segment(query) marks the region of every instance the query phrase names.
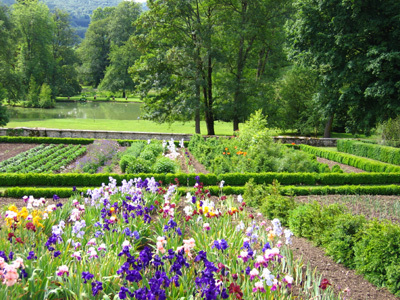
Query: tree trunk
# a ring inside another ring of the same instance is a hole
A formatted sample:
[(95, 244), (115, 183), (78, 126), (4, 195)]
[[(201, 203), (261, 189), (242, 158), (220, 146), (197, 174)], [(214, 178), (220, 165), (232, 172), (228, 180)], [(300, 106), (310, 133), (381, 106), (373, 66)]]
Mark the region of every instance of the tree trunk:
[(215, 135), (214, 125), (213, 106), (212, 82), (212, 59), (210, 53), (208, 56), (207, 77), (207, 88), (206, 86), (207, 97), (206, 118), (208, 135)]
[(324, 138), (330, 138), (331, 136), (331, 131), (333, 123), (334, 117), (334, 113), (332, 113), (327, 122), (324, 130)]
[(123, 91), (122, 98), (126, 98), (126, 93), (125, 88)]

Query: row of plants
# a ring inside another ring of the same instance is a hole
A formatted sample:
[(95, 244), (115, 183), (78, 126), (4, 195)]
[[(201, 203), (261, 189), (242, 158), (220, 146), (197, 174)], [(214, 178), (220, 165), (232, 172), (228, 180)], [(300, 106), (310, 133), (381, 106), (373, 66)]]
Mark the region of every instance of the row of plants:
[(93, 143), (87, 146), (87, 155), (84, 156), (77, 160), (73, 169), (73, 172), (82, 173), (88, 173), (93, 174), (105, 168), (108, 172), (112, 171), (113, 163), (112, 165), (113, 160), (118, 160), (120, 154), (119, 149), (119, 145), (117, 141), (109, 140), (95, 140)]
[(0, 233), (0, 262), (1, 276), (0, 299), (14, 299), (23, 296), (30, 299), (190, 299), (291, 299), (295, 296), (306, 299), (340, 299), (322, 278), (299, 260), (294, 261), (289, 245), (292, 232), (283, 229), (278, 219), (257, 221), (246, 210), (246, 203), (222, 195), (215, 201), (211, 201), (200, 181), (193, 189), (189, 189), (185, 202), (181, 201), (175, 184), (162, 189), (154, 179), (129, 180), (119, 187), (112, 178), (109, 184), (89, 191), (87, 198), (76, 195), (64, 204), (56, 202), (44, 207), (42, 200), (24, 196), (27, 205), (20, 209), (12, 204), (4, 214), (5, 227)]
[[(281, 193), (284, 195), (297, 195), (301, 196), (312, 195), (400, 195), (400, 185), (381, 185), (359, 186), (350, 185), (336, 186), (289, 186), (281, 186)], [(74, 189), (63, 187), (9, 187), (7, 188), (0, 189), (0, 197), (20, 198), (26, 195), (32, 195), (36, 197), (51, 197), (56, 194), (63, 198), (67, 198), (74, 194), (74, 190), (80, 193), (86, 193), (91, 187), (75, 187)], [(226, 186), (224, 189), (224, 193), (228, 195), (234, 195), (243, 194), (246, 190), (244, 186)], [(209, 186), (207, 187), (209, 195), (218, 196), (220, 193), (220, 188), (217, 184), (216, 186)], [(186, 188), (181, 186), (178, 191), (184, 192)]]
[(86, 148), (79, 145), (67, 145), (59, 144), (57, 145), (51, 145), (47, 146), (41, 145), (20, 154), (7, 160), (0, 162), (0, 172), (15, 173), (41, 173), (58, 171), (69, 164), (77, 158), (86, 152)]
[(326, 254), (332, 257), (336, 262), (344, 264), (348, 268), (356, 269), (359, 273), (363, 274), (365, 278), (378, 287), (386, 287), (394, 294), (400, 297), (400, 226), (394, 224), (387, 220), (379, 221), (375, 219), (369, 220), (363, 215), (354, 215), (343, 205), (338, 204), (322, 205), (317, 202), (302, 204), (296, 203), (292, 197), (285, 197), (281, 195), (279, 184), (275, 183), (266, 189), (249, 182), (244, 193), (244, 199), (249, 199), (248, 204), (259, 208), (269, 218), (279, 218), (283, 224), (289, 227), (296, 236), (307, 238), (325, 249)]
[[(75, 144), (86, 145), (91, 144), (98, 139), (84, 138), (66, 138), (44, 137), (40, 137), (18, 136), (0, 136), (0, 143), (22, 143), (45, 144)], [(133, 143), (141, 140), (116, 139), (112, 141), (116, 141), (122, 146), (129, 146)], [(177, 147), (181, 142), (187, 147), (189, 142), (181, 140), (182, 141), (173, 141)]]
[[(318, 163), (315, 156), (289, 148), (279, 143), (275, 143), (266, 127), (267, 123), (259, 110), (249, 118), (251, 119), (243, 125), (241, 130), (236, 137), (230, 138), (208, 138), (206, 141), (201, 135), (193, 135), (189, 143), (189, 149), (196, 159), (206, 167), (209, 171), (217, 174), (253, 172), (330, 172), (329, 167), (325, 164)], [(341, 172), (338, 166), (334, 170)]]
[(301, 150), (315, 155), (321, 157), (334, 161), (348, 165), (370, 172), (400, 172), (400, 166), (394, 165), (365, 158), (359, 157), (349, 154), (339, 152), (325, 149), (306, 145), (301, 144), (300, 147)]
[(166, 144), (167, 143), (163, 144), (158, 141), (148, 141), (147, 143), (139, 141), (131, 144), (131, 145), (128, 149), (124, 151), (119, 162), (120, 167), (123, 173), (150, 173), (152, 172), (157, 173), (175, 173), (179, 171), (179, 166), (177, 162), (163, 155), (166, 148)]
[(384, 162), (391, 164), (400, 165), (400, 149), (392, 147), (375, 144), (367, 143), (358, 141), (346, 140), (337, 140), (337, 147), (338, 151), (339, 151), (376, 160)]
[(373, 185), (396, 184), (400, 184), (400, 173), (321, 173), (323, 174), (314, 173), (234, 173), (218, 175), (210, 173), (209, 174), (163, 173), (113, 174), (115, 173), (89, 174), (76, 173), (54, 174), (10, 174), (0, 173), (0, 186), (84, 186), (98, 186), (103, 182), (108, 180), (110, 176), (116, 179), (119, 183), (134, 176), (143, 178), (148, 177), (154, 177), (158, 182), (162, 182), (164, 185), (173, 183), (177, 180), (183, 185), (187, 186), (195, 184), (195, 178), (199, 175), (204, 185), (218, 185), (223, 179), (226, 185), (233, 186), (244, 186), (249, 180), (253, 180), (258, 184), (271, 184), (275, 179), (284, 185), (305, 185), (309, 186), (316, 185)]

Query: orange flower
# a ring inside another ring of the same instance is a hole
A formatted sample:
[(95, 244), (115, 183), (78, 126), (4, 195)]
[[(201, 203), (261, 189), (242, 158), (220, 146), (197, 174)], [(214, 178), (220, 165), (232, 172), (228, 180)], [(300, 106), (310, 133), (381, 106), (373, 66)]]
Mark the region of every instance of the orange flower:
[(226, 150), (228, 150), (227, 146), (225, 149)]
[(230, 155), (230, 152), (226, 153), (229, 155)]
[(227, 153), (223, 152), (223, 156), (224, 155)]
[(291, 144), (292, 145), (296, 145), (293, 141)]
[(244, 152), (243, 155), (246, 156), (247, 154), (247, 152)]
[(237, 149), (237, 146), (233, 147), (236, 149)]

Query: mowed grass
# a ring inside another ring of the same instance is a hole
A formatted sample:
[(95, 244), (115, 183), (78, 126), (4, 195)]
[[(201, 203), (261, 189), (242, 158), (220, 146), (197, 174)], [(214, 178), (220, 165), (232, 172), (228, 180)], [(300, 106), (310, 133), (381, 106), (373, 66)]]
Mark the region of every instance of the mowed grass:
[[(121, 120), (91, 119), (46, 119), (48, 120), (20, 121), (12, 121), (6, 124), (7, 128), (25, 127), (32, 128), (63, 129), (90, 130), (124, 131), (146, 132), (163, 133), (178, 133), (195, 134), (195, 125), (194, 121), (184, 123), (178, 122), (171, 124), (161, 124), (146, 120)], [(215, 135), (233, 135), (233, 126), (231, 122), (220, 122), (218, 120), (215, 124)], [(201, 123), (201, 134), (206, 135), (207, 131), (206, 125), (203, 120)]]

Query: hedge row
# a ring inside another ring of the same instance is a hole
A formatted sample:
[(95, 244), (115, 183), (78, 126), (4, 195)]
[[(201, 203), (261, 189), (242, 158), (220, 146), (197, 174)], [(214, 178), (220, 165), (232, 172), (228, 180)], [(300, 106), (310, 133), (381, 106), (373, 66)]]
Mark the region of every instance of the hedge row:
[(109, 177), (115, 178), (119, 184), (123, 179), (128, 180), (132, 178), (149, 178), (153, 177), (164, 184), (176, 183), (176, 178), (182, 186), (193, 186), (196, 182), (196, 176), (200, 176), (200, 181), (205, 185), (216, 185), (223, 180), (225, 185), (236, 186), (243, 186), (252, 178), (256, 184), (271, 184), (275, 179), (283, 185), (343, 185), (347, 184), (351, 185), (368, 184), (400, 184), (400, 173), (247, 173), (243, 174), (239, 173), (234, 173), (217, 175), (213, 174), (188, 174), (184, 173), (170, 174), (153, 174), (149, 173), (133, 174), (84, 174), (80, 173), (56, 174), (35, 174), (31, 173), (23, 174), (18, 174), (2, 173), (0, 176), (0, 186), (57, 186), (61, 187), (84, 186), (100, 186), (104, 183), (109, 183)]
[[(79, 144), (84, 145), (91, 144), (97, 139), (85, 138), (66, 138), (44, 137), (39, 137), (17, 136), (0, 136), (0, 143), (19, 143), (50, 144)], [(122, 146), (128, 146), (132, 143), (137, 141), (146, 142), (143, 140), (134, 140), (114, 139)], [(179, 146), (180, 141), (174, 141), (175, 145)], [(187, 147), (189, 142), (184, 140), (185, 147)]]
[(337, 140), (337, 147), (338, 151), (344, 152), (355, 155), (365, 157), (376, 160), (392, 164), (400, 165), (400, 149), (398, 148), (391, 147), (351, 140)]
[[(124, 179), (127, 180), (141, 177), (142, 179), (154, 177), (157, 181), (161, 181), (165, 186), (171, 183), (175, 183), (178, 181), (180, 185), (188, 186), (192, 186), (196, 183), (195, 174), (154, 174), (150, 173), (130, 174), (126, 174), (122, 175), (118, 174), (84, 174), (80, 173), (58, 174), (35, 174), (31, 173), (23, 174), (10, 174), (4, 173), (0, 175), (0, 186), (55, 186), (62, 187), (85, 186), (100, 186), (104, 183), (109, 183), (109, 177), (113, 177), (120, 184)], [(206, 185), (214, 185), (218, 183), (217, 175), (211, 174), (199, 174), (200, 180), (202, 182)]]
[(94, 139), (74, 138), (64, 138), (42, 137), (37, 137), (15, 136), (0, 136), (0, 142), (3, 143), (23, 143), (46, 144), (76, 144), (85, 145), (93, 143)]
[(353, 155), (324, 149), (310, 146), (306, 145), (300, 145), (300, 149), (303, 151), (314, 154), (317, 156), (355, 167), (369, 172), (400, 172), (400, 166), (385, 163), (377, 161), (373, 161), (369, 159), (360, 157), (353, 156)]
[[(331, 194), (350, 195), (400, 195), (400, 186), (396, 185), (372, 186), (353, 186), (346, 185), (342, 186), (281, 186), (281, 193), (284, 195), (327, 195)], [(5, 189), (1, 196), (15, 198), (20, 198), (26, 195), (31, 195), (35, 197), (51, 197), (55, 194), (62, 198), (66, 198), (72, 196), (77, 192), (86, 194), (88, 187), (77, 188), (75, 193), (72, 188), (58, 187), (45, 188), (25, 187), (14, 187)], [(244, 194), (246, 187), (225, 186), (223, 188), (223, 194), (228, 195), (233, 195)], [(208, 186), (207, 188), (211, 195), (220, 195), (221, 191), (220, 186)], [(179, 190), (183, 196), (189, 189), (194, 189), (190, 187), (179, 187)]]

